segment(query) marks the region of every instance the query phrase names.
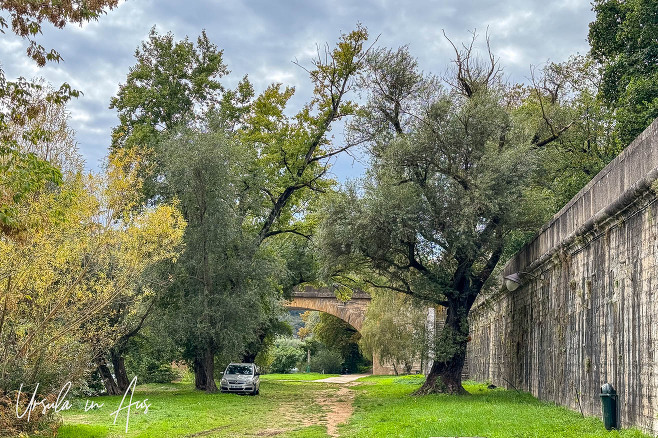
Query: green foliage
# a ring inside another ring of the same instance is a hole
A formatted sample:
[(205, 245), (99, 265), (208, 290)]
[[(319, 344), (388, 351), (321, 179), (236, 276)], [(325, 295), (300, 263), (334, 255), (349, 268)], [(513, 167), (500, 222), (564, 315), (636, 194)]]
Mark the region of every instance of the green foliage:
[(145, 185), (143, 191), (145, 199), (161, 196), (158, 180), (162, 177), (161, 160), (164, 153), (158, 149), (167, 134), (173, 134), (176, 129), (196, 125), (196, 120), (220, 103), (223, 89), (219, 79), (228, 73), (222, 58), (222, 51), (209, 41), (204, 30), (195, 43), (186, 38), (177, 42), (171, 32), (161, 36), (153, 26), (148, 37), (135, 52), (136, 64), (130, 69), (125, 84), (121, 85), (117, 95), (111, 99), (110, 108), (117, 110), (120, 124), (113, 129), (111, 149), (114, 153), (122, 148), (136, 148), (148, 152), (149, 167), (144, 168)]
[(170, 363), (160, 363), (154, 360), (147, 360), (141, 364), (141, 367), (137, 369), (136, 375), (140, 376), (138, 381), (145, 383), (169, 383), (181, 377), (179, 373), (173, 369)]
[(327, 374), (337, 374), (342, 372), (343, 366), (343, 358), (340, 352), (333, 350), (323, 349), (311, 356), (310, 367), (312, 372)]
[(91, 2), (86, 0), (76, 0), (55, 3), (40, 1), (4, 0), (1, 7), (2, 13), (0, 17), (0, 29), (4, 34), (4, 29), (9, 27), (10, 22), (13, 33), (27, 40), (30, 44), (27, 50), (27, 55), (31, 58), (40, 66), (45, 65), (46, 61), (61, 61), (61, 56), (54, 50), (47, 51), (44, 47), (36, 42), (34, 38), (41, 33), (42, 22), (47, 21), (57, 28), (63, 28), (68, 22), (79, 24), (95, 20), (108, 9), (112, 9), (117, 6), (119, 0), (99, 0)]
[[(154, 318), (158, 314), (154, 312), (145, 327), (140, 330), (127, 340), (126, 345), (120, 353), (125, 359), (125, 366), (128, 379), (136, 375), (140, 383), (170, 383), (174, 380), (181, 378), (180, 372), (172, 367), (173, 360), (177, 358), (178, 349), (172, 339), (157, 335), (162, 331), (166, 332), (168, 328), (165, 320)], [(133, 324), (128, 324), (129, 328), (134, 329)], [(116, 344), (112, 346), (116, 348)]]
[(0, 103), (2, 107), (0, 114), (0, 233), (17, 233), (25, 226), (18, 217), (20, 204), (49, 185), (56, 186), (62, 183), (62, 171), (57, 165), (64, 164), (61, 160), (57, 161), (43, 153), (39, 154), (38, 146), (46, 142), (54, 149), (58, 149), (58, 142), (72, 140), (72, 133), (64, 131), (62, 139), (56, 135), (67, 129), (65, 120), (53, 121), (64, 109), (63, 104), (72, 96), (65, 91), (64, 86), (58, 91), (51, 90), (40, 82), (28, 82), (23, 79), (13, 82), (5, 80), (4, 73), (0, 68)]
[(141, 214), (123, 217), (118, 214), (122, 197), (112, 179), (76, 174), (69, 177), (58, 189), (44, 190), (19, 205), (18, 211), (26, 226), (22, 232), (0, 238), (0, 288), (3, 292), (0, 323), (0, 340), (4, 347), (0, 355), (0, 391), (14, 390), (22, 383), (29, 385), (39, 382), (44, 391), (54, 390), (68, 380), (77, 380), (115, 335), (114, 328), (107, 320), (113, 315), (108, 310), (116, 300), (132, 295), (138, 287), (142, 274), (159, 262), (176, 256), (184, 227), (180, 214), (170, 205), (162, 205)]
[(10, 234), (20, 231), (23, 226), (19, 218), (19, 206), (30, 196), (44, 189), (48, 183), (58, 185), (62, 183), (62, 176), (60, 170), (44, 160), (39, 158), (33, 153), (24, 153), (9, 147), (0, 147), (0, 231), (4, 234)]
[[(468, 313), (485, 286), (494, 284), (492, 274), (500, 262), (511, 233), (530, 233), (536, 231), (555, 209), (550, 202), (536, 202), (543, 194), (537, 183), (543, 179), (544, 150), (570, 134), (581, 108), (572, 104), (573, 95), (564, 93), (564, 85), (587, 72), (556, 65), (542, 73), (531, 90), (501, 82), (497, 62), (490, 52), (483, 62), (474, 52), (472, 43), (455, 50), (454, 70), (442, 82), (419, 73), (415, 62), (406, 50), (375, 52), (368, 60), (368, 72), (364, 84), (369, 94), (368, 99), (352, 126), (353, 134), (367, 143), (371, 164), (366, 177), (328, 200), (317, 238), (324, 276), (328, 281), (350, 287), (369, 287), (392, 290), (447, 307), (447, 319), (439, 337), (442, 347), (435, 358), (432, 377), (439, 375), (451, 392), (464, 392), (457, 377), (462, 369), (468, 335)], [(438, 391), (431, 378), (425, 392)]]
[(360, 352), (358, 346), (361, 335), (356, 329), (346, 322), (332, 315), (325, 313), (319, 313), (319, 320), (313, 327), (313, 338), (321, 342), (326, 349), (339, 353), (342, 360), (342, 371), (355, 372), (361, 367), (369, 365)]
[(315, 193), (326, 191), (333, 182), (325, 177), (329, 167), (328, 160), (350, 147), (331, 147), (328, 136), (333, 122), (354, 114), (356, 106), (346, 98), (355, 88), (355, 78), (361, 71), (366, 51), (363, 46), (368, 36), (366, 29), (358, 26), (356, 30), (341, 36), (337, 45), (332, 51), (327, 47), (324, 56), (314, 60), (314, 68), (308, 72), (314, 87), (314, 95), (310, 102), (293, 117), (287, 116), (285, 109), (294, 92), (294, 88), (282, 87), (280, 83), (272, 85), (253, 101), (251, 113), (245, 117), (244, 124), (238, 133), (241, 140), (258, 152), (259, 158), (254, 170), (260, 172), (261, 192), (267, 196), (262, 200), (263, 212), (258, 218), (260, 241), (285, 232), (308, 236), (314, 222), (298, 221), (312, 210)]
[[(0, 69), (0, 233), (15, 234), (26, 226), (17, 218), (20, 203), (41, 190), (48, 184), (60, 185), (62, 181), (61, 170), (50, 161), (20, 147), (22, 142), (36, 144), (43, 141), (52, 141), (53, 131), (48, 124), (48, 109), (57, 107), (82, 94), (65, 83), (56, 90), (49, 90), (41, 83), (27, 80), (21, 76), (16, 80), (7, 80), (4, 70)], [(97, 19), (99, 15), (117, 5), (117, 0), (102, 0), (91, 3), (78, 0), (55, 6), (48, 2), (27, 2), (20, 0), (7, 0), (0, 7), (0, 32), (11, 27), (12, 32), (29, 42), (26, 54), (41, 67), (48, 61), (61, 61), (61, 56), (53, 48), (49, 51), (36, 41), (35, 37), (41, 33), (42, 22), (46, 21), (61, 29), (69, 22), (82, 23)]]
[(272, 362), (269, 366), (269, 370), (274, 373), (287, 373), (291, 371), (304, 356), (304, 351), (302, 348), (302, 343), (297, 339), (292, 338), (278, 337), (269, 352), (272, 358)]
[(306, 311), (300, 315), (303, 322), (303, 326), (299, 328), (297, 332), (297, 336), (301, 339), (310, 343), (311, 342), (319, 343), (319, 341), (312, 337), (313, 331), (315, 327), (320, 321), (320, 315), (318, 311)]
[(392, 364), (396, 373), (410, 372), (413, 363), (427, 359), (429, 342), (426, 330), (427, 309), (422, 304), (408, 297), (392, 291), (379, 290), (374, 292), (372, 300), (368, 308), (359, 343), (361, 350), (370, 357), (374, 354), (384, 363)]
[(172, 32), (160, 36), (153, 26), (147, 39), (135, 53), (136, 65), (131, 68), (125, 84), (121, 85), (117, 95), (111, 99), (110, 107), (117, 110), (120, 123), (112, 132), (112, 148), (153, 146), (154, 142), (162, 131), (170, 131), (175, 127), (190, 122), (195, 115), (201, 113), (219, 102), (222, 87), (217, 79), (229, 73), (222, 59), (222, 51), (209, 41), (204, 30), (197, 39), (196, 45), (187, 38), (181, 41), (175, 41)]
[[(353, 105), (344, 98), (353, 88), (353, 79), (360, 68), (367, 32), (361, 27), (343, 36), (334, 50), (327, 49), (327, 59), (317, 59), (309, 73), (315, 87), (315, 97), (293, 118), (287, 117), (285, 108), (294, 90), (273, 85), (255, 99), (253, 88), (245, 76), (235, 90), (225, 90), (217, 80), (227, 73), (219, 50), (202, 34), (195, 46), (187, 40), (175, 43), (172, 34), (161, 36), (153, 29), (148, 39), (136, 53), (137, 61), (110, 107), (118, 110), (120, 125), (113, 131), (113, 154), (120, 149), (144, 149), (152, 166), (144, 187), (144, 197), (154, 201), (178, 199), (189, 226), (185, 237), (186, 251), (170, 273), (174, 283), (160, 308), (172, 323), (185, 358), (195, 361), (195, 370), (214, 362), (209, 358), (217, 354), (230, 361), (242, 355), (250, 360), (255, 359), (275, 327), (273, 316), (278, 305), (276, 299), (301, 282), (314, 280), (313, 261), (306, 240), (314, 225), (310, 212), (317, 208), (311, 194), (328, 188), (332, 182), (325, 178), (329, 159), (341, 151), (329, 149), (327, 136), (332, 122), (353, 112)], [(214, 384), (208, 378), (208, 386), (212, 391)]]
[[(545, 222), (550, 214), (561, 208), (623, 149), (613, 134), (613, 112), (605, 107), (597, 96), (600, 77), (597, 64), (588, 56), (571, 56), (567, 62), (548, 64), (541, 72), (540, 77), (535, 79), (533, 87), (519, 89), (520, 105), (514, 107), (511, 113), (515, 124), (526, 129), (536, 130), (542, 137), (551, 138), (554, 133), (559, 135), (552, 141), (536, 151), (539, 169), (530, 180), (525, 192), (529, 205), (541, 207), (533, 209), (534, 214), (540, 214), (532, 219), (536, 222)], [(543, 115), (538, 120), (537, 114)]]
[(597, 19), (590, 24), (589, 35), (592, 56), (602, 65), (603, 75), (600, 89), (601, 95), (605, 102), (615, 110), (616, 128), (621, 144), (625, 146), (633, 140), (658, 116), (658, 49), (656, 43), (658, 36), (658, 2), (654, 0), (632, 0), (628, 1), (604, 0), (597, 0), (592, 3)]
[(280, 321), (278, 317), (278, 310), (272, 306), (262, 310), (262, 317), (259, 321), (259, 326), (257, 330), (258, 336), (253, 340), (246, 344), (242, 360), (244, 362), (251, 363), (255, 363), (265, 370), (269, 367), (270, 356), (268, 354), (268, 350), (274, 343), (277, 338), (281, 336), (288, 337), (292, 336), (293, 331), (289, 323), (284, 321)]
[(321, 312), (319, 315), (319, 320), (313, 328), (313, 334), (315, 338), (324, 344), (328, 348), (341, 352), (347, 350), (350, 344), (357, 342), (360, 337), (359, 333), (356, 329), (346, 322), (335, 316)]
[(188, 130), (179, 133), (160, 145), (163, 180), (163, 194), (166, 198), (177, 199), (188, 226), (185, 238), (185, 251), (171, 270), (172, 283), (160, 306), (178, 343), (185, 347), (184, 357), (191, 361), (208, 349), (228, 360), (233, 360), (241, 355), (247, 343), (254, 339), (266, 309), (272, 309), (278, 286), (269, 280), (279, 269), (266, 252), (260, 252), (256, 244), (256, 236), (243, 227), (250, 210), (250, 192), (243, 182), (249, 179), (250, 151), (221, 132), (200, 133)]

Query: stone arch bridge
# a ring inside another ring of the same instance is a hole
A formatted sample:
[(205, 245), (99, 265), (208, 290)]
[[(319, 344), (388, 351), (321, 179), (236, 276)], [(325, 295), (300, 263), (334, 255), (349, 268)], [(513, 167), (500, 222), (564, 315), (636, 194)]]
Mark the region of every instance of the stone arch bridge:
[(346, 322), (360, 332), (363, 326), (366, 312), (371, 300), (371, 296), (363, 292), (355, 292), (349, 300), (341, 302), (330, 288), (315, 288), (307, 286), (306, 288), (296, 290), (293, 294), (293, 298), (285, 305), (291, 310), (312, 310), (327, 313), (337, 317)]
[[(371, 301), (371, 296), (363, 292), (355, 292), (349, 300), (343, 301), (339, 300), (330, 288), (315, 288), (308, 286), (293, 291), (292, 300), (286, 303), (286, 307), (292, 310), (309, 310), (318, 311), (330, 314), (337, 317), (351, 325), (359, 332), (361, 332), (365, 318), (367, 309)], [(375, 353), (373, 355), (373, 374), (378, 375), (385, 375), (394, 374), (394, 369), (392, 365), (383, 365)], [(435, 326), (435, 308), (428, 308), (428, 329), (431, 324), (431, 330), (434, 334)], [(414, 365), (412, 370), (417, 372), (421, 370), (421, 364), (419, 363)], [(427, 363), (425, 369), (428, 369)]]

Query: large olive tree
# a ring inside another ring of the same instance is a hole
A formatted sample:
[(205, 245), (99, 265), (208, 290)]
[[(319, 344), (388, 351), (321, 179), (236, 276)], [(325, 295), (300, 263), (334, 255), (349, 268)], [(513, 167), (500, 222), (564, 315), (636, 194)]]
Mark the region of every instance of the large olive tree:
[[(368, 58), (369, 70), (363, 84), (369, 92), (369, 101), (351, 130), (352, 140), (369, 144), (371, 166), (364, 180), (333, 198), (325, 211), (326, 217), (317, 238), (326, 276), (347, 287), (362, 285), (401, 292), (446, 307), (445, 326), (436, 338), (434, 363), (420, 393), (446, 392), (463, 393), (461, 378), (469, 335), (469, 312), (500, 261), (510, 237), (519, 231), (536, 229), (545, 218), (545, 203), (534, 203), (530, 185), (540, 167), (538, 151), (559, 138), (569, 127), (551, 116), (550, 105), (559, 105), (559, 99), (551, 103), (538, 87), (511, 87), (501, 82), (497, 62), (489, 51), (483, 61), (477, 58), (471, 44), (455, 50), (456, 57), (452, 73), (442, 81), (419, 73), (416, 62), (405, 49), (376, 51)], [(543, 107), (530, 112), (527, 101), (539, 99)]]

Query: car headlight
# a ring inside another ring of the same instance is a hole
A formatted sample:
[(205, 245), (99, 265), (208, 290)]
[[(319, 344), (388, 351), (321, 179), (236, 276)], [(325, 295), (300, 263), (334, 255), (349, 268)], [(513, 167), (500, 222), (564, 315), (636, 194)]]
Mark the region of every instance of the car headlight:
[(227, 379), (223, 378), (221, 379), (221, 383), (228, 383)]

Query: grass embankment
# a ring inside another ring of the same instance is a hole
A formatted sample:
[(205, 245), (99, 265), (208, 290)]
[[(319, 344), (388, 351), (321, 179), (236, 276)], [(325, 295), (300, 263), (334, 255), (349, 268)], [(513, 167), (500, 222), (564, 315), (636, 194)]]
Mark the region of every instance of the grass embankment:
[(488, 390), (486, 385), (473, 382), (465, 382), (465, 387), (471, 395), (465, 396), (436, 395), (417, 397), (409, 396), (423, 381), (422, 376), (408, 376), (397, 378), (382, 376), (374, 376), (359, 380), (362, 384), (353, 388), (357, 393), (354, 405), (355, 410), (350, 422), (339, 428), (342, 437), (432, 437), (474, 436), (492, 438), (589, 438), (598, 437), (613, 438), (617, 437), (632, 438), (649, 437), (636, 430), (606, 431), (601, 420), (594, 418), (582, 418), (580, 414), (558, 406), (539, 401), (528, 394), (500, 389)]
[(421, 383), (421, 378), (415, 376), (399, 377), (378, 376), (361, 379), (360, 384), (348, 387), (308, 381), (331, 375), (262, 375), (261, 394), (255, 397), (230, 394), (207, 394), (195, 391), (190, 383), (138, 386), (132, 401), (147, 399), (151, 406), (147, 415), (141, 409), (130, 414), (129, 434), (125, 434), (125, 411), (120, 414), (116, 426), (110, 414), (119, 406), (122, 397), (97, 397), (92, 400), (105, 405), (101, 408), (84, 413), (85, 400), (76, 400), (74, 408), (63, 413), (64, 424), (58, 437), (69, 438), (114, 437), (215, 437), (272, 436), (283, 438), (308, 438), (327, 437), (327, 420), (353, 399), (354, 413), (347, 423), (337, 427), (341, 437), (412, 437), (453, 436), (562, 438), (567, 437), (643, 438), (648, 436), (634, 430), (607, 432), (598, 418), (581, 418), (580, 414), (536, 400), (531, 396), (501, 389), (489, 390), (482, 384), (469, 383), (465, 386), (472, 395), (459, 397), (439, 395), (416, 397), (410, 395)]

